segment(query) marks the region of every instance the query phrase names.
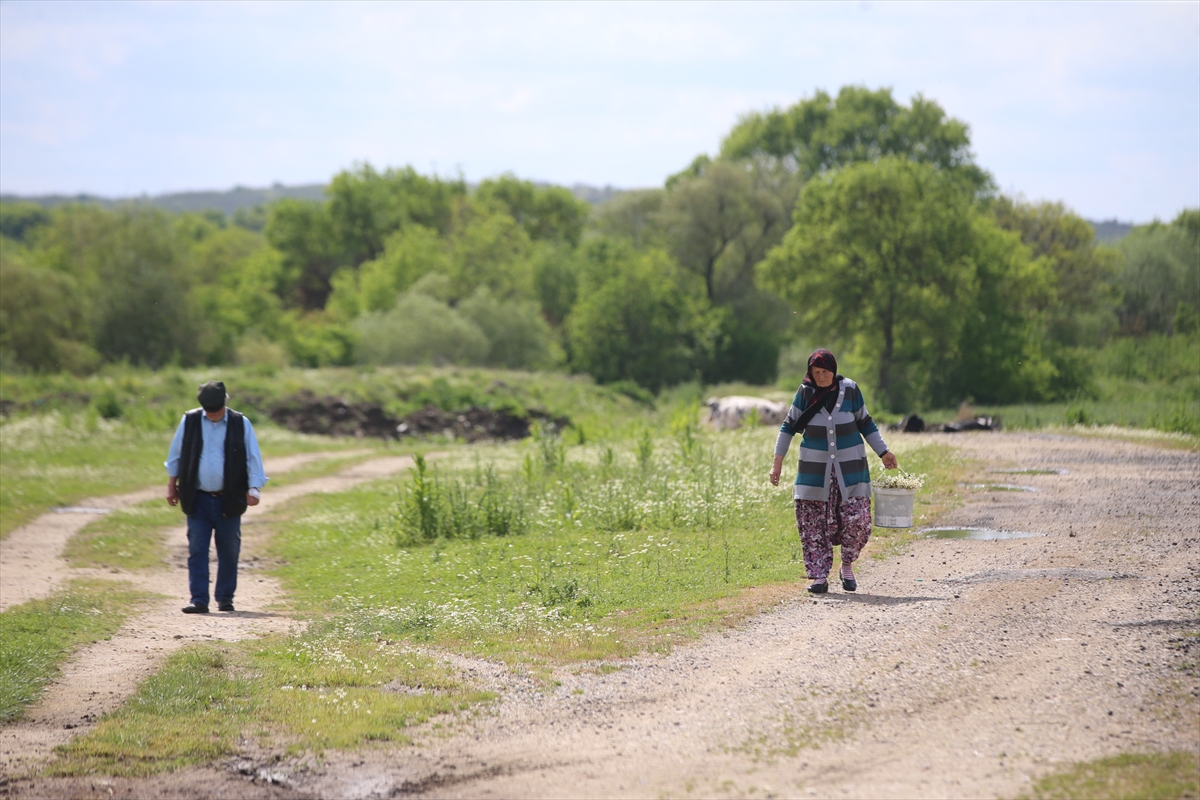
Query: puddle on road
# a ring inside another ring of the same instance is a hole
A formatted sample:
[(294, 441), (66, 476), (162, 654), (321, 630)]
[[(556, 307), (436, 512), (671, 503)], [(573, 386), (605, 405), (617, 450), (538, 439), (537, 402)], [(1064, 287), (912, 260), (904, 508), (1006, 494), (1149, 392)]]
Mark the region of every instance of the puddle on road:
[(927, 528), (917, 532), (922, 538), (941, 539), (982, 540), (1005, 540), (1040, 537), (1046, 534), (1026, 532), (998, 530), (985, 528), (969, 527), (943, 528)]
[(1070, 474), (1068, 470), (1064, 469), (1050, 468), (1026, 468), (1022, 469), (1007, 469), (989, 470), (995, 474), (1030, 475), (1066, 475)]
[(53, 513), (68, 514), (105, 514), (109, 513), (110, 509), (93, 507), (73, 506), (66, 506), (64, 507), (52, 507)]

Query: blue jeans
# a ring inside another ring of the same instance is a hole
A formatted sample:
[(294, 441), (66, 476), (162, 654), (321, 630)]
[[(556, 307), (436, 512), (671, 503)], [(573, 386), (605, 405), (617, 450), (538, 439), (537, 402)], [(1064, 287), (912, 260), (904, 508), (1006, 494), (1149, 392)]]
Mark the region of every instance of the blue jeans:
[(191, 514), (187, 518), (189, 549), (188, 566), (191, 603), (201, 605), (209, 605), (209, 552), (210, 540), (214, 532), (218, 559), (217, 577), (213, 593), (217, 602), (232, 602), (237, 584), (237, 568), (241, 542), (240, 517), (225, 518), (222, 514), (222, 498), (198, 491), (195, 497)]

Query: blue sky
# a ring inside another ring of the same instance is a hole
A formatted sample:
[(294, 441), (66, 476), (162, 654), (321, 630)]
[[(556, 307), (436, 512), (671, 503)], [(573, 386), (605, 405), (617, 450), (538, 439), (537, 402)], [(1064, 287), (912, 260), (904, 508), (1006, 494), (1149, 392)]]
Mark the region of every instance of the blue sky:
[(970, 125), (976, 155), (1004, 191), (1035, 200), (1061, 200), (1085, 216), (1142, 222), (1200, 204), (1200, 3), (669, 3), (412, 4), (3, 2), (0, 6), (0, 191), (17, 193), (86, 192), (110, 196), (321, 181), (361, 160), (477, 179), (506, 172), (537, 180), (629, 187), (657, 185), (701, 152), (713, 152), (740, 115), (848, 84), (889, 87), (905, 102), (919, 91)]

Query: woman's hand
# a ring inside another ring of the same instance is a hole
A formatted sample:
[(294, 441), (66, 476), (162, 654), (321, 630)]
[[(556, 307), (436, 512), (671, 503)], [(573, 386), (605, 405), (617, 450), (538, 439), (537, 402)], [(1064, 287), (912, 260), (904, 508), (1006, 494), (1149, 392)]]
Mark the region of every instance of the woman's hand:
[(896, 469), (898, 466), (898, 462), (894, 454), (890, 451), (884, 453), (881, 459), (885, 468), (889, 470)]
[(783, 457), (776, 454), (769, 476), (769, 480), (773, 486), (778, 486), (782, 470)]

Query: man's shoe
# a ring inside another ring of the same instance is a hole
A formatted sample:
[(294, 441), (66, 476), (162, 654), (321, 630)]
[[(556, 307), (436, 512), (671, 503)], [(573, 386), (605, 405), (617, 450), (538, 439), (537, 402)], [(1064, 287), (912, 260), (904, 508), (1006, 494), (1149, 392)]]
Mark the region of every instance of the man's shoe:
[(209, 606), (206, 604), (201, 604), (193, 603), (181, 609), (184, 614), (205, 614), (209, 613)]
[(850, 579), (842, 578), (841, 581), (843, 590), (849, 592), (855, 592), (857, 588), (857, 583), (855, 579)]
[(828, 582), (821, 582), (819, 583), (814, 583), (808, 587), (807, 592), (814, 594), (823, 594), (828, 592)]
[(218, 603), (218, 607), (220, 611), (225, 612), (231, 612), (235, 611), (232, 601), (223, 601)]

